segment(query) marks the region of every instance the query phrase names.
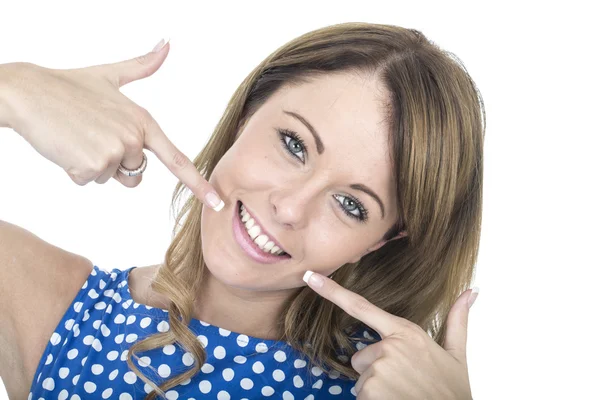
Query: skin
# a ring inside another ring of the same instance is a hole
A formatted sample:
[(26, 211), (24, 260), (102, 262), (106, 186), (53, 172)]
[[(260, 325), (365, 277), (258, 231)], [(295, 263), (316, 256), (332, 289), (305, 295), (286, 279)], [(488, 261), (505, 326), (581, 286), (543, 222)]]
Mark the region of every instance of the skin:
[[(202, 217), (202, 250), (210, 273), (196, 301), (194, 317), (228, 330), (266, 339), (276, 339), (275, 319), (281, 313), (284, 302), (306, 283), (302, 279), (305, 272), (311, 270), (327, 276), (348, 262), (354, 262), (385, 244), (380, 238), (398, 220), (392, 182), (392, 172), (388, 154), (388, 133), (382, 101), (386, 93), (381, 83), (371, 76), (339, 73), (319, 77), (295, 87), (284, 87), (270, 97), (238, 132), (236, 142), (220, 160), (209, 181), (225, 202), (225, 206), (219, 213), (205, 206)], [(232, 225), (237, 200), (241, 200), (293, 258), (287, 263), (263, 264), (254, 261), (242, 250), (233, 236)], [(289, 137), (288, 146), (296, 155), (288, 154), (275, 127), (294, 131), (304, 140), (304, 151)], [(321, 137), (325, 151), (319, 156), (312, 134), (303, 123), (282, 110), (292, 111), (301, 115), (312, 124)], [(368, 211), (368, 219), (365, 224), (345, 214), (342, 206), (352, 214), (360, 215), (360, 209), (346, 198), (347, 194), (357, 198)], [(363, 183), (378, 194), (385, 208), (384, 219), (377, 202), (367, 194), (349, 187), (353, 183)], [(405, 236), (404, 232), (395, 238)]]

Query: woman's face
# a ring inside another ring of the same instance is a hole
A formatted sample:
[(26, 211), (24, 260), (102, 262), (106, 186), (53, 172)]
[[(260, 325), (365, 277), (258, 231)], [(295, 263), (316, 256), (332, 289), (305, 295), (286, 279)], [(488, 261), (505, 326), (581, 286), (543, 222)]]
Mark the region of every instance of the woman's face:
[[(302, 277), (307, 269), (327, 276), (346, 263), (356, 261), (374, 248), (384, 234), (398, 219), (387, 141), (389, 135), (381, 99), (386, 98), (383, 86), (373, 78), (344, 73), (321, 76), (299, 86), (283, 88), (271, 96), (238, 133), (237, 140), (218, 163), (209, 181), (224, 200), (225, 206), (219, 213), (205, 206), (201, 220), (203, 253), (208, 268), (218, 280), (230, 286), (252, 290), (279, 290), (305, 286)], [(268, 233), (280, 243), (291, 258), (270, 264), (255, 261), (242, 248), (234, 236), (233, 219), (238, 217), (238, 201), (245, 205)], [(381, 206), (375, 198), (351, 185), (356, 184), (369, 189), (381, 200)], [(294, 133), (304, 142), (304, 147), (293, 137)], [(313, 127), (314, 136), (302, 120)]]

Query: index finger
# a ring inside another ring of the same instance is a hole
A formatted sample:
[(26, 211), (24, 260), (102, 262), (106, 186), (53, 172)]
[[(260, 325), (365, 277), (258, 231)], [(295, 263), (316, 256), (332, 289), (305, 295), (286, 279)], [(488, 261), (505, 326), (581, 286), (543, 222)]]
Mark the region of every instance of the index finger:
[(150, 118), (145, 135), (145, 142), (144, 147), (152, 151), (167, 168), (188, 187), (201, 202), (208, 205), (216, 211), (220, 211), (225, 205), (213, 187), (199, 172), (189, 158), (176, 147), (167, 137), (154, 119)]
[[(304, 279), (318, 294), (336, 304), (351, 316), (363, 322), (376, 331), (382, 339), (398, 332), (401, 319), (400, 318), (381, 309), (370, 302), (362, 296), (343, 287), (333, 280), (323, 275), (307, 271), (304, 277)], [(313, 278), (322, 278), (322, 286), (313, 283)]]

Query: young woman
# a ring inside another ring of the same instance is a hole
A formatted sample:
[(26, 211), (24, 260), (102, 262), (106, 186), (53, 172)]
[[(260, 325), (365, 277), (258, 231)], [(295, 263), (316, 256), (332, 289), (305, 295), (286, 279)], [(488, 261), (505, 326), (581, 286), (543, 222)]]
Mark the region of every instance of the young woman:
[(70, 70), (50, 69), (24, 62), (0, 65), (0, 123), (15, 130), (41, 154), (63, 168), (76, 184), (105, 183), (112, 177), (130, 188), (139, 185), (147, 160), (142, 149), (148, 149), (180, 179), (173, 196), (174, 203), (187, 187), (192, 193), (177, 217), (174, 238), (161, 264), (104, 271), (85, 257), (57, 248), (13, 224), (0, 223), (0, 291), (2, 360), (1, 373), (11, 398), (108, 399), (260, 398), (309, 399), (471, 398), (465, 351), (468, 310), (478, 291), (469, 289), (478, 252), (482, 207), (483, 142), (485, 127), (484, 105), (472, 79), (454, 55), (439, 48), (418, 31), (389, 25), (346, 23), (315, 30), (290, 41), (263, 60), (238, 87), (205, 148), (191, 161), (170, 142), (150, 114), (120, 93), (120, 86), (153, 74), (165, 60), (170, 46), (162, 41), (153, 52), (129, 61)]

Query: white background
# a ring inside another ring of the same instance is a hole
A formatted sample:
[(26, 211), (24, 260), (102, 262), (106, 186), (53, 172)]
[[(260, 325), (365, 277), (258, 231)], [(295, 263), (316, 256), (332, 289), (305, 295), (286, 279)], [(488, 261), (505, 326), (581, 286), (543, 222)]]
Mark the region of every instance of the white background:
[[(421, 30), (428, 38), (459, 56), (483, 94), (488, 123), (485, 141), (483, 233), (474, 286), (480, 286), (480, 295), (470, 313), (467, 354), (474, 399), (600, 399), (598, 328), (598, 228), (600, 224), (598, 188), (599, 79), (597, 14), (583, 2), (457, 2), (373, 1), (363, 2), (212, 2), (221, 4), (134, 1), (70, 2), (1, 1), (0, 63), (26, 61), (53, 68), (74, 68), (125, 60), (148, 52), (162, 36), (171, 36), (171, 50), (163, 66), (151, 77), (122, 87), (122, 93), (150, 111), (172, 141), (191, 159), (200, 151), (219, 119), (233, 91), (254, 66), (282, 44), (310, 30), (339, 22), (358, 21), (393, 24)], [(23, 227), (56, 246), (83, 255), (105, 270), (160, 263), (170, 242), (173, 219), (169, 209), (172, 191), (177, 180), (151, 152), (146, 152), (149, 164), (140, 187), (130, 190), (112, 179), (105, 184), (75, 185), (61, 168), (44, 159), (13, 130), (0, 128), (0, 218)], [(0, 383), (0, 399), (6, 393)]]

